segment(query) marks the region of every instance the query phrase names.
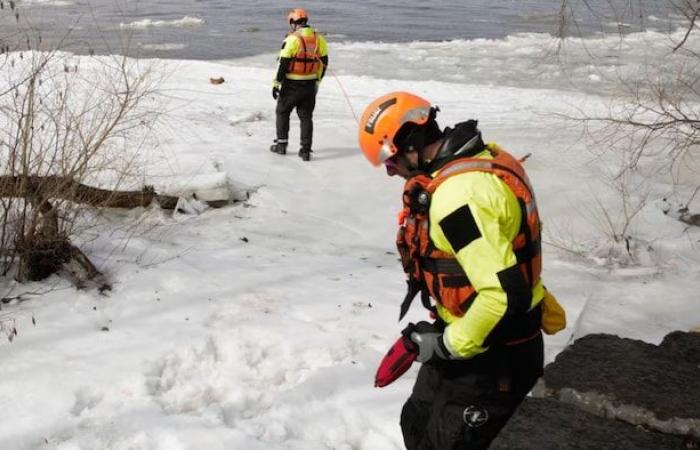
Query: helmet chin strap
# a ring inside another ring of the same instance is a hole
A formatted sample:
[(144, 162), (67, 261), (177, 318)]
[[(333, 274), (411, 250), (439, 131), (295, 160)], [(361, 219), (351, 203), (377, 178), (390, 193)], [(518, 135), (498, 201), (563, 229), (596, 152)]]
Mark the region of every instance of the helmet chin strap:
[(431, 172), (430, 168), (433, 160), (422, 158), (419, 153), (418, 161), (416, 167), (410, 167), (410, 172), (411, 176), (428, 174)]
[[(418, 170), (424, 173), (428, 173), (432, 171), (431, 169), (432, 165), (435, 160), (439, 159), (440, 154), (439, 152), (443, 145), (444, 140), (442, 138), (426, 146), (418, 152)], [(428, 152), (432, 153), (431, 157), (426, 155), (427, 151)]]
[(418, 167), (416, 171), (418, 173), (428, 173), (432, 160), (424, 160), (423, 158), (419, 158)]

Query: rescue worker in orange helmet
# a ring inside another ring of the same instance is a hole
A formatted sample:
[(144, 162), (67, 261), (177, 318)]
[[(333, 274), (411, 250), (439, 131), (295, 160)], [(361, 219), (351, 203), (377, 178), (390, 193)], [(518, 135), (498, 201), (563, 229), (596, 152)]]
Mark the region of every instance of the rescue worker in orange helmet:
[(276, 142), (269, 148), (272, 152), (284, 155), (287, 150), (291, 111), (295, 108), (300, 121), (301, 131), (299, 157), (305, 161), (309, 161), (312, 150), (313, 124), (313, 114), (318, 88), (324, 76), (328, 65), (328, 54), (327, 43), (324, 37), (308, 25), (308, 15), (304, 9), (299, 8), (289, 11), (288, 18), (290, 32), (285, 39), (278, 58), (279, 62), (272, 89), (273, 99), (277, 100), (276, 113)]
[[(400, 421), (405, 444), (408, 449), (486, 449), (543, 372), (543, 341), (541, 332), (544, 304), (559, 305), (545, 289), (541, 277), (541, 251), (540, 222), (532, 188), (520, 161), (495, 144), (484, 144), (476, 120), (469, 120), (441, 130), (436, 121), (437, 108), (421, 97), (405, 92), (393, 92), (376, 99), (365, 110), (359, 125), (359, 144), (365, 156), (375, 166), (384, 165), (389, 175), (398, 175), (406, 179), (397, 244), (408, 280), (408, 290), (401, 308), (402, 318), (417, 294), (436, 320), (409, 324), (402, 334), (413, 342), (410, 346), (422, 364), (411, 395), (403, 407)], [(555, 332), (566, 326), (561, 308), (557, 324), (545, 332)]]

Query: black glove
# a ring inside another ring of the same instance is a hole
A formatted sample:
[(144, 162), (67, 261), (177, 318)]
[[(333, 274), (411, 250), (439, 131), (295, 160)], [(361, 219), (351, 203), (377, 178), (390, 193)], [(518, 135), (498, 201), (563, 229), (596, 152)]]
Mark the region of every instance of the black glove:
[(277, 100), (281, 92), (280, 88), (276, 86), (275, 85), (272, 89), (272, 95), (273, 99)]
[(415, 324), (410, 324), (404, 331), (418, 347), (419, 353), (416, 361), (423, 363), (435, 362), (438, 360), (445, 360), (454, 359), (445, 346), (443, 342), (443, 334), (441, 330), (429, 322), (422, 321)]

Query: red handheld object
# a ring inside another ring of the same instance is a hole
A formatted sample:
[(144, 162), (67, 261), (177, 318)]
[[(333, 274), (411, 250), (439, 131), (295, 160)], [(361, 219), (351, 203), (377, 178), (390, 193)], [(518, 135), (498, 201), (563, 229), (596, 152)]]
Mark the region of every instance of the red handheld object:
[(377, 370), (375, 377), (375, 387), (383, 387), (390, 384), (404, 374), (411, 366), (418, 356), (418, 347), (407, 336), (403, 335), (393, 344), (381, 362)]

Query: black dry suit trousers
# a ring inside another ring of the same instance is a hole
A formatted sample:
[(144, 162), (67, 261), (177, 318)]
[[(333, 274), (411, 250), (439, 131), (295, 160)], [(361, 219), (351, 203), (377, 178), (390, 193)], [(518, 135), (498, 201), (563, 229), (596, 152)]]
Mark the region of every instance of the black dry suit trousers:
[(433, 364), (425, 364), (421, 367), (411, 395), (404, 405), (401, 416), (401, 426), (405, 444), (408, 450), (461, 450), (486, 449), (542, 374), (543, 368), (543, 343), (541, 333), (535, 338), (517, 345), (494, 348), (469, 360), (457, 361), (444, 361)]
[(277, 101), (276, 112), (276, 124), (277, 142), (283, 144), (288, 143), (288, 138), (290, 123), (290, 115), (294, 107), (300, 120), (301, 131), (300, 136), (301, 148), (310, 150), (312, 145), (313, 129), (313, 112), (315, 107), (316, 93), (317, 89), (315, 80), (285, 80), (282, 89), (281, 93)]

